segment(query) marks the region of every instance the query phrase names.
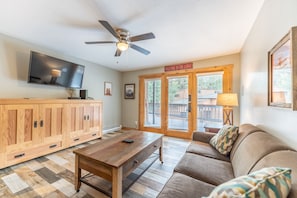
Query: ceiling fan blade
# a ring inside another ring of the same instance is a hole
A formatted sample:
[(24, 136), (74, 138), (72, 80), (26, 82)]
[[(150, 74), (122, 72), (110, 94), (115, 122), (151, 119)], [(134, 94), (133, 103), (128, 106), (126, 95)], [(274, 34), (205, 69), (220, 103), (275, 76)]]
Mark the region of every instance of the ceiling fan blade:
[(135, 50), (141, 53), (146, 55), (150, 54), (150, 51), (147, 50), (134, 44), (130, 43), (130, 47)]
[(119, 37), (117, 33), (116, 32), (108, 22), (103, 20), (99, 20), (100, 23), (112, 34), (115, 38), (119, 39)]
[(131, 37), (130, 36), (130, 41), (133, 42), (143, 40), (151, 39), (155, 38), (155, 35), (154, 34), (150, 32), (151, 33), (148, 33), (144, 34)]
[(85, 44), (104, 44), (113, 43), (117, 43), (114, 41), (91, 41), (89, 42), (85, 42)]
[(117, 57), (121, 55), (121, 50), (117, 49), (115, 55)]

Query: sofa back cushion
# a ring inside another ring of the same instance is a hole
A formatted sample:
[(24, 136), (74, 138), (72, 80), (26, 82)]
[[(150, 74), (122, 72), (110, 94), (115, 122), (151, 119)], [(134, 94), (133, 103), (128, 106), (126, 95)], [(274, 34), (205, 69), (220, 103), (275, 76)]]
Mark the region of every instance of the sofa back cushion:
[(253, 172), (261, 169), (265, 167), (275, 166), (282, 167), (286, 167), (291, 169), (292, 170), (291, 177), (292, 178), (291, 185), (291, 190), (288, 196), (288, 198), (293, 198), (297, 197), (297, 152), (295, 151), (287, 150), (283, 150), (281, 151), (277, 151), (269, 154), (264, 157), (258, 161), (252, 169), (251, 172)]
[(232, 159), (234, 155), (235, 152), (241, 143), (245, 138), (246, 137), (250, 134), (258, 131), (262, 131), (262, 130), (255, 126), (251, 124), (241, 124), (239, 127), (239, 134), (236, 141), (234, 143), (232, 149), (230, 153), (230, 158)]
[(238, 146), (231, 160), (235, 177), (248, 174), (259, 160), (270, 153), (277, 151), (284, 150), (294, 150), (277, 138), (265, 132), (258, 131), (248, 134), (242, 141)]

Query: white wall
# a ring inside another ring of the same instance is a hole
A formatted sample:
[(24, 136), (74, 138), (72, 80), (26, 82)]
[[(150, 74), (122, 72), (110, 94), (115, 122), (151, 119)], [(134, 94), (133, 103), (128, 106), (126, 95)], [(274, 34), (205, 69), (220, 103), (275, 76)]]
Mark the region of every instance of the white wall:
[(297, 118), (297, 111), (293, 111), (279, 108), (268, 107), (267, 103), (268, 99), (268, 59), (267, 55), (269, 50), (287, 33), (292, 26), (297, 26), (297, 11), (296, 13), (297, 4), (297, 0), (266, 0), (250, 33), (241, 52), (241, 95), (240, 106), (241, 110), (240, 119), (241, 117), (240, 123), (252, 123), (265, 130), (270, 132), (284, 140), (297, 149), (297, 130), (296, 126)]
[[(122, 93), (122, 125), (125, 127), (136, 128), (135, 121), (138, 121), (139, 117), (139, 92), (143, 90), (139, 90), (139, 77), (140, 75), (160, 73), (164, 72), (164, 67), (153, 68), (144, 70), (140, 70), (128, 72), (123, 72), (123, 84), (135, 83), (136, 87), (136, 96), (134, 100), (128, 99), (124, 99), (123, 92)], [(193, 62), (193, 68), (203, 68), (208, 67), (225, 65), (232, 64), (234, 65), (233, 74), (233, 92), (239, 93), (240, 85), (239, 77), (240, 75), (240, 55), (238, 54), (229, 55), (213, 58), (202, 60), (197, 60)], [(234, 124), (239, 125), (239, 109), (237, 106), (234, 110)]]
[[(70, 94), (69, 90), (61, 87), (57, 87), (42, 85), (28, 84), (27, 82), (30, 54), (30, 50), (39, 52), (53, 56), (62, 59), (81, 64), (85, 66), (85, 71), (82, 89), (87, 89), (89, 97), (93, 97), (94, 99), (103, 101), (103, 128), (106, 129), (112, 128), (120, 125), (121, 121), (121, 79), (122, 74), (119, 72), (96, 64), (72, 57), (66, 55), (60, 52), (52, 51), (48, 49), (15, 39), (5, 35), (0, 34), (0, 98), (67, 98)], [(112, 82), (113, 87), (112, 96), (104, 96), (104, 81)], [(79, 96), (79, 91), (77, 90), (75, 95)]]

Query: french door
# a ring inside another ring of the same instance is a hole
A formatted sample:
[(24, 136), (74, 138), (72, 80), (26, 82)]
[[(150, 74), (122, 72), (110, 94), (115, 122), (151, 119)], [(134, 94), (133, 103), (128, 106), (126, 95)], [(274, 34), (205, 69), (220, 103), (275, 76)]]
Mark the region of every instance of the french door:
[(190, 91), (192, 88), (190, 84), (189, 84), (192, 80), (191, 74), (183, 74), (181, 75), (168, 75), (164, 76), (160, 75), (152, 76), (151, 77), (142, 79), (140, 83), (140, 89), (145, 91), (140, 92), (140, 117), (139, 122), (141, 130), (149, 131), (158, 132), (171, 136), (189, 138), (191, 135), (190, 131), (192, 130), (191, 107), (191, 95)]
[(194, 130), (204, 131), (208, 128), (221, 126), (223, 121), (223, 108), (216, 105), (216, 97), (217, 93), (226, 92), (230, 92), (232, 88), (232, 69), (231, 65), (200, 70), (194, 70), (190, 72), (165, 73), (153, 75), (140, 76), (139, 125), (140, 130), (158, 132), (170, 136), (186, 138), (191, 138)]
[(192, 74), (176, 74), (174, 75), (167, 75), (165, 81), (166, 85), (165, 94), (166, 96), (164, 105), (166, 105), (165, 110), (165, 122), (166, 122), (165, 126), (166, 130), (165, 131), (167, 135), (187, 138), (191, 136), (190, 130), (192, 131), (193, 122), (192, 117), (192, 102), (191, 104), (192, 97), (192, 93), (193, 89), (191, 85), (192, 85)]

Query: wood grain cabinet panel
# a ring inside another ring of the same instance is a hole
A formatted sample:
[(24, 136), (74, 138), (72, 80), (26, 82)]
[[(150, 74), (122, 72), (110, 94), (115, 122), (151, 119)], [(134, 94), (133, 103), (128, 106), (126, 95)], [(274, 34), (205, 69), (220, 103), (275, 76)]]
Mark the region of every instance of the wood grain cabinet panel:
[(41, 132), (43, 135), (43, 142), (49, 143), (51, 142), (58, 141), (62, 141), (63, 137), (64, 131), (66, 131), (66, 127), (62, 124), (66, 121), (64, 116), (66, 112), (65, 108), (63, 104), (43, 104), (39, 106), (39, 114), (40, 116), (39, 125)]
[(3, 105), (2, 112), (2, 121), (1, 123), (3, 127), (4, 143), (5, 152), (10, 152), (29, 147), (35, 144), (41, 143), (42, 139), (42, 135), (38, 131), (38, 105)]
[(78, 144), (101, 137), (102, 131), (102, 102), (93, 100), (61, 100), (21, 99), (0, 99), (0, 169), (12, 165), (60, 150)]
[(101, 116), (102, 112), (102, 103), (92, 103), (90, 104), (85, 104), (75, 105), (73, 104), (69, 105), (69, 116), (67, 122), (70, 123), (69, 129), (70, 131), (69, 146), (73, 146), (89, 140), (95, 139), (102, 136), (102, 120)]

